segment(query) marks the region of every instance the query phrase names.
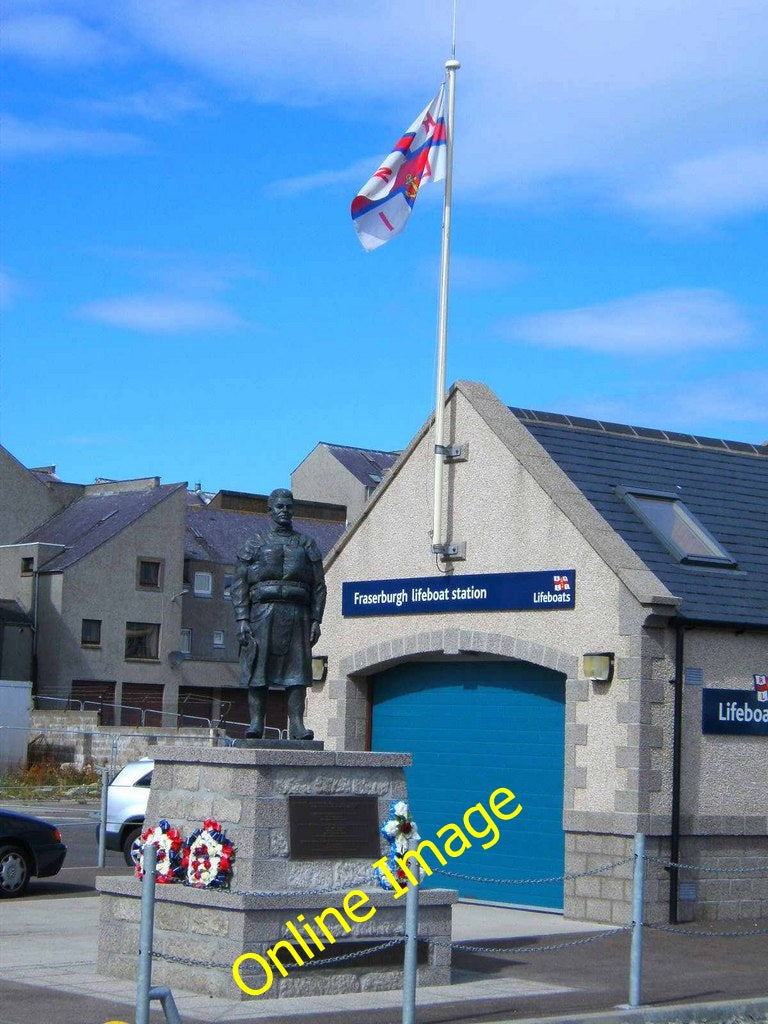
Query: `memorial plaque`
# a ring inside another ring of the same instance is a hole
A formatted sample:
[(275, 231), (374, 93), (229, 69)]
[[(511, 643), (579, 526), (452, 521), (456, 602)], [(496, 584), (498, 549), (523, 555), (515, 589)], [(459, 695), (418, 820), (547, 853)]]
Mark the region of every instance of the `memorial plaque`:
[(377, 798), (373, 796), (289, 796), (290, 860), (369, 858), (375, 862), (381, 855)]

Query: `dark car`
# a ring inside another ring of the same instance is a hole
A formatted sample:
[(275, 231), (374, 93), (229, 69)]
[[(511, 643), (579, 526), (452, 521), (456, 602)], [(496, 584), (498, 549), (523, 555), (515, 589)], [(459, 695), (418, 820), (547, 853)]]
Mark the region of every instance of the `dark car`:
[(32, 876), (41, 878), (53, 876), (59, 872), (63, 864), (67, 848), (61, 840), (61, 834), (55, 826), (38, 818), (15, 812), (0, 810), (0, 898), (10, 898), (20, 896), (25, 892)]

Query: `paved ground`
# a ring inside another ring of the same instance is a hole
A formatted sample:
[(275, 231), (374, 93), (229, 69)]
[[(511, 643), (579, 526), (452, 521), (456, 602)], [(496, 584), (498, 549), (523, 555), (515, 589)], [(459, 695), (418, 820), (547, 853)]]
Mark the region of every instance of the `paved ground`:
[[(456, 908), (453, 940), (494, 947), (491, 952), (454, 951), (454, 985), (419, 989), (417, 1020), (422, 1024), (475, 1024), (549, 1017), (563, 1023), (576, 1014), (608, 1011), (627, 1000), (629, 937), (626, 933), (550, 951), (520, 952), (525, 946), (543, 947), (602, 933), (602, 925), (575, 925), (557, 916), (463, 904)], [(102, 1024), (134, 1021), (135, 983), (102, 978), (95, 973), (98, 899), (73, 896), (6, 902), (2, 915), (2, 996), (0, 1024)], [(700, 1020), (727, 1020), (739, 999), (766, 997), (750, 1008), (751, 1020), (768, 1020), (768, 980), (766, 976), (767, 937), (719, 938), (648, 931), (645, 938), (643, 1004), (649, 1007), (667, 1003), (679, 1008), (671, 1019), (684, 1020), (687, 1004), (724, 1003), (714, 1016), (697, 1015)], [(242, 1001), (211, 998), (174, 989), (174, 996), (184, 1024), (391, 1024), (401, 1020), (401, 995), (397, 992), (273, 1000), (261, 998)], [(746, 931), (750, 922), (740, 922), (731, 929), (718, 924), (718, 930)], [(166, 1020), (157, 1003), (151, 1024)]]
[[(554, 1024), (609, 1024), (658, 1020), (723, 1022), (739, 1010), (745, 1022), (768, 1022), (768, 935), (731, 938), (649, 930), (645, 932), (643, 1009), (633, 1015), (613, 1010), (628, 1000), (629, 934), (607, 935), (605, 926), (566, 922), (560, 916), (465, 904), (454, 907), (453, 941), (492, 949), (483, 952), (454, 948), (454, 980), (451, 986), (419, 989), (417, 1024), (526, 1024), (531, 1019), (547, 1018)], [(119, 854), (109, 853), (105, 870), (94, 867), (94, 806), (44, 808), (39, 802), (28, 810), (62, 825), (69, 848), (65, 869), (53, 879), (33, 880), (28, 897), (3, 903), (0, 919), (0, 1024), (102, 1024), (135, 1020), (135, 982), (100, 978), (95, 972), (99, 903), (93, 884), (96, 874), (127, 872)], [(399, 992), (306, 998), (226, 1000), (173, 990), (184, 1024), (400, 1024), (403, 998)], [(766, 929), (766, 922), (743, 921), (686, 927), (702, 933)], [(595, 941), (549, 950), (545, 947), (596, 937)], [(151, 1024), (166, 1020), (157, 1003)]]

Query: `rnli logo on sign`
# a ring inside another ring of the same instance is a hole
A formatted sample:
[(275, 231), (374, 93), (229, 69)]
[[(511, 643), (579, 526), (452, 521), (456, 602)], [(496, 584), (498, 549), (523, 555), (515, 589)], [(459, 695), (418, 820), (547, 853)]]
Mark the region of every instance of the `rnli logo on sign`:
[(764, 702), (768, 702), (768, 675), (764, 674), (754, 674), (752, 678), (753, 683), (753, 687), (757, 694), (758, 701)]
[(554, 591), (570, 591), (570, 583), (567, 576), (554, 575), (553, 580)]

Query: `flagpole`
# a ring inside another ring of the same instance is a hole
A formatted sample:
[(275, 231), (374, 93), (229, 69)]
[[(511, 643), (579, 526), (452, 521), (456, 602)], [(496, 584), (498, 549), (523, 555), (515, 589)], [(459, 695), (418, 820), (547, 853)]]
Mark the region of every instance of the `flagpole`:
[(447, 78), (446, 159), (446, 165), (441, 251), (438, 327), (437, 374), (435, 409), (435, 449), (432, 548), (433, 553), (440, 554), (445, 552), (442, 523), (444, 467), (446, 453), (444, 439), (444, 415), (446, 380), (446, 360), (451, 214), (455, 93), (455, 73), (460, 67), (460, 62), (456, 60), (455, 55), (445, 63)]

